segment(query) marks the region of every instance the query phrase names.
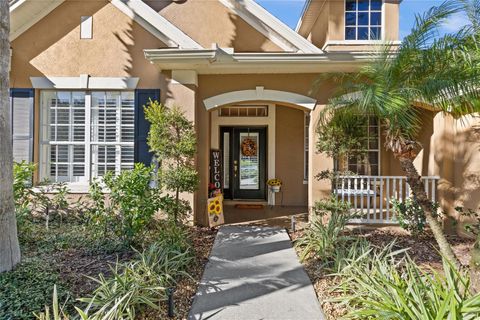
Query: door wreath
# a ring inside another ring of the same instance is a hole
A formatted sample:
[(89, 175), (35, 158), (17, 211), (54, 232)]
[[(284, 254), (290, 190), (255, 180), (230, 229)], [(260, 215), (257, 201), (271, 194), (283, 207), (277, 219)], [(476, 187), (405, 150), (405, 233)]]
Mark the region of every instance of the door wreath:
[(243, 157), (244, 156), (249, 156), (247, 157), (256, 156), (257, 154), (257, 145), (255, 141), (250, 138), (246, 137), (242, 142), (241, 148)]

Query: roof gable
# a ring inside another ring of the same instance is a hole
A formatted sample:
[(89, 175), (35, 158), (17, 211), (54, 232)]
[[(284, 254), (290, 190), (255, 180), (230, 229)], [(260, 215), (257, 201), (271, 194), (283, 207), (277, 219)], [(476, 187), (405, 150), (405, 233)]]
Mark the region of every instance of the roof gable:
[(236, 52), (282, 52), (285, 50), (279, 46), (239, 16), (217, 0), (203, 1), (205, 0), (191, 0), (184, 2), (172, 2), (145, 1), (173, 24), (175, 25), (205, 48), (212, 48), (212, 44), (223, 48), (232, 48)]
[[(201, 46), (156, 12), (141, 0), (108, 0), (118, 9), (131, 18), (152, 34), (163, 42), (172, 47), (176, 47), (188, 49), (201, 49)], [(11, 26), (10, 41), (14, 40), (55, 9), (66, 0), (44, 0), (40, 1), (34, 0), (15, 0), (10, 3)]]
[(307, 53), (321, 53), (322, 51), (317, 47), (294, 31), (254, 1), (252, 0), (218, 0), (227, 7), (284, 50), (287, 51)]

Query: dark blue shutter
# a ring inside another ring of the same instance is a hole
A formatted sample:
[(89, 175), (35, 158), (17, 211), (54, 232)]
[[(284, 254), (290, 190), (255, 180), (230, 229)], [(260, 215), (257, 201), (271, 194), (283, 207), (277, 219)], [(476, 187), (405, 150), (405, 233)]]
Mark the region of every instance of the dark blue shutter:
[(147, 144), (147, 140), (150, 124), (145, 118), (144, 111), (144, 107), (150, 100), (160, 100), (160, 89), (137, 89), (135, 92), (135, 141), (134, 150), (135, 156), (133, 161), (143, 163), (146, 165), (150, 165), (153, 154), (149, 152), (149, 148)]
[(10, 95), (11, 97), (24, 98), (33, 98), (34, 96), (34, 89), (22, 88), (11, 88), (10, 91)]
[(15, 161), (19, 162), (23, 160), (29, 162), (33, 162), (33, 155), (34, 115), (34, 96), (35, 92), (34, 89), (26, 88), (12, 88), (10, 91), (10, 103), (11, 101), (10, 109), (13, 151), (14, 162)]

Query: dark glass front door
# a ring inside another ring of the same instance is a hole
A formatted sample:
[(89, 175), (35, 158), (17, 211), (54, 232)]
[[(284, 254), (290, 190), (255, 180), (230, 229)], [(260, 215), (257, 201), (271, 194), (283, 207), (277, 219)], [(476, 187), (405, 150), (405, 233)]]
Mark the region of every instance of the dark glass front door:
[(224, 162), (224, 191), (226, 199), (253, 199), (261, 200), (266, 199), (266, 189), (265, 185), (266, 181), (266, 127), (221, 127), (221, 143)]

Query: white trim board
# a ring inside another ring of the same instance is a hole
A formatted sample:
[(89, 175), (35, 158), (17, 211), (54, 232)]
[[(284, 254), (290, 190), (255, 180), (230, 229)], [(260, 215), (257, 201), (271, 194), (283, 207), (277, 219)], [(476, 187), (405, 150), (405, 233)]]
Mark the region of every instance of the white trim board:
[(119, 90), (136, 89), (140, 78), (135, 77), (91, 77), (87, 75), (81, 75), (78, 77), (30, 77), (33, 88), (38, 89), (106, 89)]
[(262, 87), (258, 87), (254, 90), (234, 91), (214, 96), (204, 100), (204, 104), (207, 110), (211, 110), (217, 107), (234, 103), (253, 101), (261, 101), (282, 102), (302, 107), (309, 110), (313, 110), (316, 105), (316, 100), (312, 98), (298, 94), (284, 91), (272, 90), (265, 89)]
[(286, 51), (310, 53), (320, 53), (323, 51), (317, 47), (283, 23), (262, 7), (252, 0), (219, 0), (224, 6), (228, 8), (269, 39), (281, 48)]
[(41, 1), (31, 0), (19, 0), (11, 5), (10, 10), (11, 26), (9, 40), (13, 41), (50, 13), (66, 0), (45, 0)]
[(188, 36), (153, 9), (141, 0), (110, 0), (111, 3), (126, 15), (131, 18), (162, 41), (169, 46), (190, 49), (202, 49), (203, 47)]

